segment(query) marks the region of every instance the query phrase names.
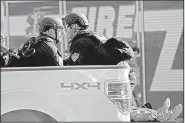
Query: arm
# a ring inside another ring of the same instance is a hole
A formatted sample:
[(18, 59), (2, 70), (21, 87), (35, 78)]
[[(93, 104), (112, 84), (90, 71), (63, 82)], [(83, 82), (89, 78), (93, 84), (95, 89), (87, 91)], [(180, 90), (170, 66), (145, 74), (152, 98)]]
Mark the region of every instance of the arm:
[(129, 71), (129, 76), (128, 77), (130, 81), (131, 89), (133, 90), (136, 84), (136, 79), (135, 70), (129, 66), (129, 64), (125, 61), (123, 62), (119, 62), (118, 65), (123, 66), (128, 66), (130, 70)]
[(85, 65), (85, 63), (86, 59), (84, 58), (86, 58), (85, 55), (86, 48), (85, 47), (82, 43), (76, 43), (73, 47), (70, 53), (70, 55), (67, 61), (68, 63), (66, 64), (71, 65)]
[[(44, 67), (45, 66), (61, 66), (63, 65), (63, 61), (61, 56), (59, 55), (57, 51), (57, 47), (55, 45), (52, 41), (42, 41), (41, 43), (40, 41), (36, 47), (36, 49), (39, 53), (39, 55), (37, 55), (37, 58), (40, 59)], [(39, 57), (40, 56), (42, 57)]]

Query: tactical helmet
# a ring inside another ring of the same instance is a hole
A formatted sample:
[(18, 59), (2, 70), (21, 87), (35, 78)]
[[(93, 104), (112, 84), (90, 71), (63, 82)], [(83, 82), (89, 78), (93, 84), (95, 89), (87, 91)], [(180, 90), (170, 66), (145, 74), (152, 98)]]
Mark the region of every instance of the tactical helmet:
[(64, 26), (60, 18), (58, 17), (44, 17), (39, 23), (39, 32), (43, 32), (48, 28), (52, 28), (56, 30), (57, 29), (63, 29), (64, 27)]
[(64, 20), (65, 22), (68, 26), (71, 26), (71, 24), (77, 24), (84, 29), (87, 29), (89, 27), (89, 23), (86, 17), (83, 13), (78, 13), (74, 12), (76, 13), (71, 13), (67, 15), (63, 18), (62, 17), (63, 22)]

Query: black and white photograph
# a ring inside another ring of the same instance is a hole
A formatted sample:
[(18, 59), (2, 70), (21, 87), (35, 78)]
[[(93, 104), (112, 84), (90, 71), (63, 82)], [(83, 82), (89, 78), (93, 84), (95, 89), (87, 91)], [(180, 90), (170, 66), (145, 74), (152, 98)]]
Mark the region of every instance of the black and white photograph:
[(1, 122), (9, 121), (24, 122), (107, 122), (175, 122), (181, 123), (184, 122), (184, 0), (173, 0), (169, 1), (165, 0), (107, 0), (102, 1), (70, 0), (22, 1), (1, 0), (1, 54), (0, 58), (1, 70)]

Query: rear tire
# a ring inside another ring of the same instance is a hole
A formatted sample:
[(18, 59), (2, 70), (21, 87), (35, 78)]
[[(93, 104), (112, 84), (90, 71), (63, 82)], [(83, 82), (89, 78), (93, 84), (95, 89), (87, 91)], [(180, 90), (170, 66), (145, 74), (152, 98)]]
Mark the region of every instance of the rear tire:
[(56, 122), (58, 121), (51, 116), (45, 113), (39, 111), (26, 109), (22, 109), (24, 110), (17, 110), (6, 113), (1, 116), (1, 121), (35, 121), (33, 122), (37, 121), (36, 122), (40, 121), (45, 122)]

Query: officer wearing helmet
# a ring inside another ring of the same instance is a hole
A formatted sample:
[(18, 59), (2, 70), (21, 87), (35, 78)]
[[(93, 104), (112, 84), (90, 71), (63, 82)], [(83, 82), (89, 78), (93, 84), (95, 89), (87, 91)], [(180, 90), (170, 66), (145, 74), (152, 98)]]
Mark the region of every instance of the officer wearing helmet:
[[(126, 42), (122, 42), (117, 40), (114, 40), (114, 42), (117, 41), (117, 45), (113, 48), (114, 47), (108, 47), (111, 42), (112, 44), (112, 38), (108, 40), (106, 37), (93, 32), (88, 29), (89, 25), (89, 23), (86, 17), (83, 13), (79, 13), (75, 12), (76, 13), (71, 13), (62, 18), (66, 25), (67, 34), (69, 41), (69, 46), (70, 44), (69, 50), (71, 55), (66, 63), (70, 65), (115, 65), (124, 60), (126, 60), (124, 59), (117, 59), (121, 57), (115, 57), (114, 51), (117, 51), (118, 54), (115, 54), (117, 55), (121, 55), (120, 48), (125, 48), (126, 51), (128, 47), (124, 47)], [(130, 50), (131, 53), (129, 54), (130, 56), (125, 59), (129, 60), (133, 57), (133, 52), (134, 51)], [(107, 43), (109, 45), (104, 45)], [(116, 49), (116, 46), (120, 46), (118, 47)]]
[(63, 62), (62, 57), (56, 46), (61, 40), (63, 35), (64, 35), (64, 26), (62, 22), (61, 18), (57, 17), (45, 17), (39, 22), (38, 33), (39, 31), (39, 36), (35, 37), (32, 37), (25, 42), (19, 49), (18, 51), (18, 55), (21, 57), (18, 59), (12, 58), (10, 61), (7, 65), (7, 67), (26, 67), (31, 66), (29, 67), (36, 66), (58, 66), (63, 65)]

